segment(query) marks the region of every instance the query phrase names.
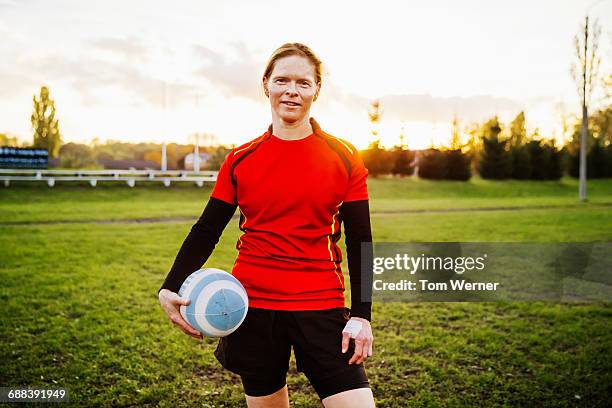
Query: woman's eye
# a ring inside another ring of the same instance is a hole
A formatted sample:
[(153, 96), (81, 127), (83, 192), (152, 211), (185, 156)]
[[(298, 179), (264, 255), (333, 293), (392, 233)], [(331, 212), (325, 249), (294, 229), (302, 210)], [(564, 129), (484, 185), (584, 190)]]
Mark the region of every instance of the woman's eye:
[(303, 82), (302, 81), (301, 86), (305, 87), (309, 87), (310, 85), (311, 84), (307, 82)]
[(278, 79), (274, 82), (279, 83), (283, 83), (286, 81), (283, 79)]

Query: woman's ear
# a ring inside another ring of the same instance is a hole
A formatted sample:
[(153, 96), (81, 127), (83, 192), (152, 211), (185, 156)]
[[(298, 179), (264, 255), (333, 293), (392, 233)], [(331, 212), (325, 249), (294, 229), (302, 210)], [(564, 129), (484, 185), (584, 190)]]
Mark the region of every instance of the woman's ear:
[(262, 81), (262, 85), (264, 90), (265, 95), (269, 98), (269, 91), (267, 87), (267, 79), (265, 76)]
[(319, 95), (320, 89), (320, 83), (317, 83), (317, 89), (314, 96), (313, 101), (316, 101)]

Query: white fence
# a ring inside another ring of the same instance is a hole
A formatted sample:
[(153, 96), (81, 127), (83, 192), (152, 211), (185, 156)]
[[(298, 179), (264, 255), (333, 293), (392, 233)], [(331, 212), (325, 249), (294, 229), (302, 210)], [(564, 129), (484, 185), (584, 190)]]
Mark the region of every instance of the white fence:
[(55, 186), (56, 182), (81, 182), (86, 181), (94, 188), (98, 182), (120, 182), (127, 183), (128, 186), (133, 187), (138, 183), (162, 182), (165, 187), (169, 187), (172, 182), (190, 182), (195, 183), (198, 187), (202, 187), (205, 182), (215, 183), (218, 171), (202, 171), (198, 172), (188, 171), (130, 170), (56, 170), (34, 169), (0, 169), (0, 182), (3, 182), (5, 187), (9, 187), (12, 181), (45, 182), (50, 187)]

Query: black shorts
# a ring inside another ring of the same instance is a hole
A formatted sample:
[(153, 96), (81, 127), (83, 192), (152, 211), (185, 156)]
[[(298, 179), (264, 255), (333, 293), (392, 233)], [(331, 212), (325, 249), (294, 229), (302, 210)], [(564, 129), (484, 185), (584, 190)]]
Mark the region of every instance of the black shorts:
[(246, 318), (239, 328), (231, 334), (220, 339), (214, 354), (223, 367), (241, 376), (246, 396), (264, 396), (276, 392), (286, 384), (286, 379), (292, 345), (295, 355), (297, 370), (305, 374), (321, 399), (340, 392), (358, 388), (369, 388), (369, 384), (362, 364), (347, 364), (354, 352), (354, 340), (350, 341), (349, 348), (345, 354), (341, 351), (342, 331), (349, 318), (349, 308), (339, 308), (311, 311), (283, 311), (254, 308), (249, 308)]

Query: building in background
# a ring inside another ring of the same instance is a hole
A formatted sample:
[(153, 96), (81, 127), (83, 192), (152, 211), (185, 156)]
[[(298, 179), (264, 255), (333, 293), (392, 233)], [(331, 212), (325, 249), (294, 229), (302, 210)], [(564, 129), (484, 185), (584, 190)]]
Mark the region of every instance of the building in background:
[[(182, 160), (182, 168), (186, 170), (194, 170), (194, 163), (196, 156), (194, 153), (187, 153)], [(199, 155), (199, 169), (201, 170), (205, 168), (208, 162), (210, 157), (210, 153), (200, 152)]]

